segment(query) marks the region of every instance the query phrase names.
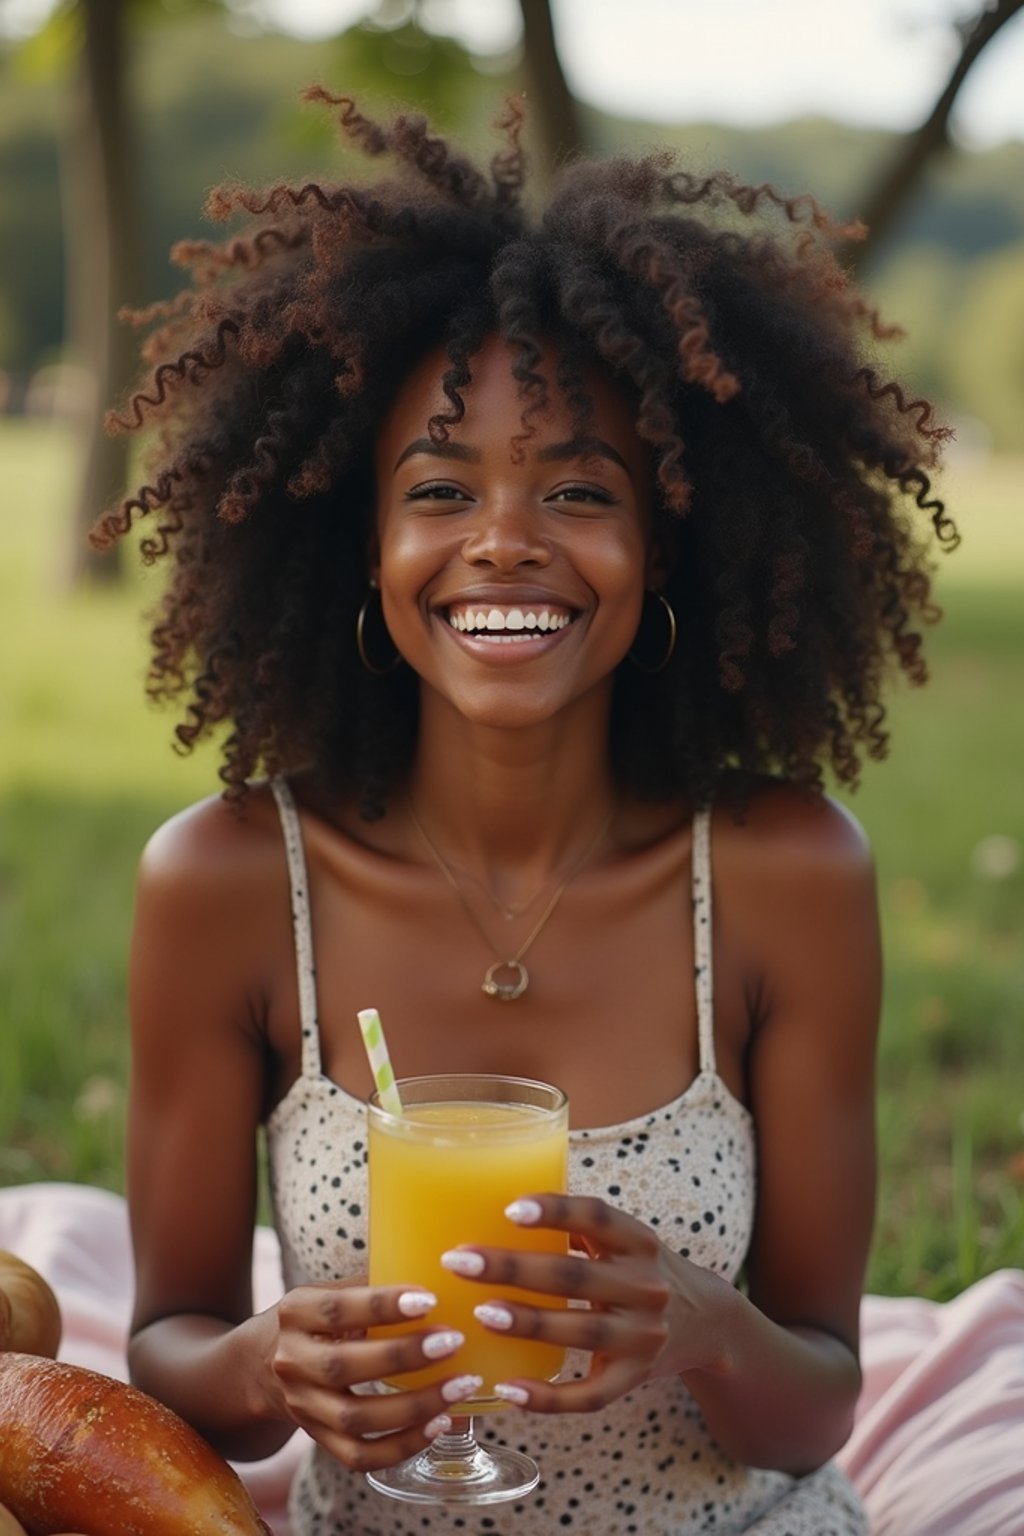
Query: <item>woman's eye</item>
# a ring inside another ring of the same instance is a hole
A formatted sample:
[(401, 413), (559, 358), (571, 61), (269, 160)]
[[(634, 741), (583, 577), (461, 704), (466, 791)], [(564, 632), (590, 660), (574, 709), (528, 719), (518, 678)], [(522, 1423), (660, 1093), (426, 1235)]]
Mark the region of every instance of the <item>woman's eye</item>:
[(451, 484), (430, 482), (413, 487), (405, 493), (405, 500), (467, 500), (466, 492)]
[(580, 503), (593, 503), (601, 505), (613, 505), (617, 499), (605, 488), (584, 484), (560, 487), (549, 499), (556, 501)]

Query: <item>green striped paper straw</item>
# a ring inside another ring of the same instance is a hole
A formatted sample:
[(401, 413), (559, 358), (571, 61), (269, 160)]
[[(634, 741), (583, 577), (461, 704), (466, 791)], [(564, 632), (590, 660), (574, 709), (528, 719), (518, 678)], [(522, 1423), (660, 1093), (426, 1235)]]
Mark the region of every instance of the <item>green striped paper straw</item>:
[(358, 1010), (357, 1015), (375, 1086), (378, 1091), (382, 1108), (391, 1115), (400, 1116), (403, 1112), (403, 1107), (395, 1079), (379, 1014), (375, 1008)]

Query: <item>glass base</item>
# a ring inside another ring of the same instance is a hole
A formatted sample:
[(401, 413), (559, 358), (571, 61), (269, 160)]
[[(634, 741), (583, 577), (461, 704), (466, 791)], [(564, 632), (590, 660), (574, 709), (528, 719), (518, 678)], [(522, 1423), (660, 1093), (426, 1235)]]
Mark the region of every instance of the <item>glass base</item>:
[(482, 1448), (470, 1431), (439, 1436), (424, 1452), (399, 1465), (366, 1474), (367, 1482), (379, 1493), (408, 1503), (485, 1505), (522, 1497), (533, 1490), (539, 1482), (539, 1468), (529, 1457), (505, 1447)]

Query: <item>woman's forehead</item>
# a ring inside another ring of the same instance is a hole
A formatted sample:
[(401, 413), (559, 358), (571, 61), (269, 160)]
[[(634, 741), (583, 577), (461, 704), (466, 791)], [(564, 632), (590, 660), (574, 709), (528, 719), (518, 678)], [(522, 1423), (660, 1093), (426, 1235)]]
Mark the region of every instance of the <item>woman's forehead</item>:
[[(536, 411), (513, 371), (521, 354), (517, 346), (494, 334), (469, 359), (470, 382), (457, 390), (465, 409), (462, 419), (448, 426), (448, 437), (454, 441), (501, 433), (516, 437), (525, 407), (530, 406), (531, 436), (570, 438), (580, 436), (573, 409), (557, 379), (561, 352), (555, 339), (541, 345), (541, 357), (531, 370), (542, 377), (547, 391), (545, 408)], [(444, 375), (453, 365), (443, 344), (425, 356), (407, 376), (391, 405), (378, 434), (378, 464), (391, 469), (409, 440), (427, 435), (427, 425), (434, 416), (450, 417), (453, 403), (443, 388)], [(622, 388), (601, 364), (593, 361), (579, 371), (589, 406), (585, 435), (596, 433), (614, 443), (623, 457), (639, 455), (646, 460), (647, 450), (637, 436), (633, 411)]]

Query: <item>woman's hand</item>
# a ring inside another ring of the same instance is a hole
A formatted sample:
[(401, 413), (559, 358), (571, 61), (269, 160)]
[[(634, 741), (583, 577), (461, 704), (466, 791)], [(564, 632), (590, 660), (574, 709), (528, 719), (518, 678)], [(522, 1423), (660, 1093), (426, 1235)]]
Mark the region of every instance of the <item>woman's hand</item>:
[(586, 1307), (554, 1308), (482, 1298), (477, 1318), (492, 1330), (592, 1353), (591, 1369), (583, 1380), (554, 1383), (522, 1379), (500, 1384), (497, 1390), (506, 1401), (541, 1412), (596, 1411), (650, 1378), (699, 1369), (715, 1369), (723, 1354), (730, 1298), (737, 1294), (725, 1280), (669, 1251), (653, 1231), (631, 1216), (597, 1198), (544, 1195), (518, 1200), (505, 1213), (518, 1224), (566, 1231), (582, 1253), (559, 1256), (466, 1245), (443, 1256), (444, 1267), (481, 1285), (509, 1286), (587, 1303)]
[(391, 1466), (415, 1454), (451, 1427), (450, 1409), (480, 1390), (480, 1377), (456, 1374), (435, 1385), (383, 1395), (364, 1391), (368, 1384), (395, 1378), (455, 1354), (465, 1340), (459, 1332), (431, 1327), (394, 1337), (367, 1338), (368, 1328), (426, 1316), (437, 1302), (431, 1293), (413, 1287), (328, 1284), (301, 1287), (287, 1293), (264, 1318), (274, 1330), (269, 1346), (270, 1387), (269, 1413), (293, 1421), (352, 1470), (365, 1471)]

